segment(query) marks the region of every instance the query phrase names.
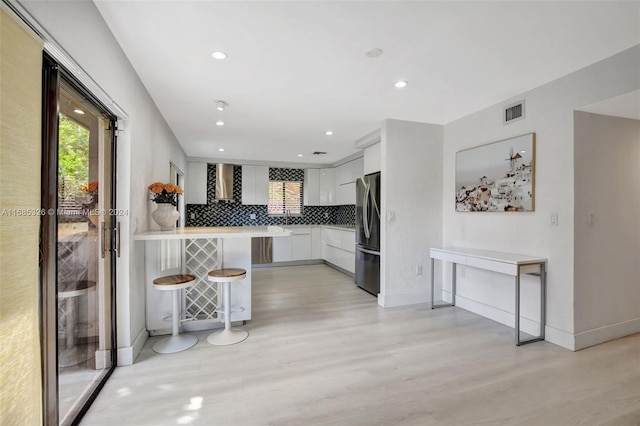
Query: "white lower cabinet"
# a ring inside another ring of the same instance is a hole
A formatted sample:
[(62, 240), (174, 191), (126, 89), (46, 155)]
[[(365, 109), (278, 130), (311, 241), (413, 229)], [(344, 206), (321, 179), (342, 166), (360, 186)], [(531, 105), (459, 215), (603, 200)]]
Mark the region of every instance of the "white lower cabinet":
[(272, 247), (273, 248), (272, 257), (272, 262), (282, 262), (302, 260), (309, 260), (314, 259), (313, 254), (313, 232), (311, 227), (288, 227), (284, 227), (292, 231), (292, 235), (285, 237), (281, 237), (273, 238)]
[(273, 238), (273, 262), (282, 262), (312, 260), (322, 259), (351, 273), (355, 273), (355, 234), (354, 230), (333, 228), (322, 226), (298, 227), (284, 227), (292, 231), (291, 236)]
[(310, 228), (302, 228), (296, 230), (292, 236), (292, 260), (307, 260), (312, 259), (312, 233)]
[(311, 259), (322, 259), (322, 229), (319, 227), (312, 227), (311, 230), (312, 236), (311, 240), (312, 246), (312, 254)]
[(355, 273), (355, 232), (351, 230), (343, 230), (332, 228), (322, 227), (322, 254), (324, 260), (337, 266), (351, 273)]
[(283, 237), (274, 237), (272, 241), (272, 262), (284, 262), (292, 260), (292, 247), (293, 235), (289, 236)]

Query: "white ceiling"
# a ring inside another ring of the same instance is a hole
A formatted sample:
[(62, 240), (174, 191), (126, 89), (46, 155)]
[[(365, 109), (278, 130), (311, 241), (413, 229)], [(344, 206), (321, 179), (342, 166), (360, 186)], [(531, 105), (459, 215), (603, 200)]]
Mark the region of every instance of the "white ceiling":
[[(333, 163), (355, 152), (354, 141), (377, 128), (385, 118), (444, 124), (499, 102), (591, 64), (640, 43), (640, 2), (591, 2), (561, 1), (550, 2), (310, 1), (95, 1), (96, 5), (189, 157), (256, 160), (274, 162)], [(379, 58), (366, 58), (365, 51), (376, 46), (384, 51)], [(219, 62), (210, 57), (213, 50), (225, 50), (229, 58)], [(223, 113), (214, 109), (217, 98), (230, 104)], [(396, 80), (408, 80), (409, 86), (402, 90), (393, 87)], [(311, 156), (312, 151), (327, 151), (327, 156)], [(213, 124), (220, 119), (226, 123), (222, 128)], [(329, 128), (335, 135), (324, 135)]]

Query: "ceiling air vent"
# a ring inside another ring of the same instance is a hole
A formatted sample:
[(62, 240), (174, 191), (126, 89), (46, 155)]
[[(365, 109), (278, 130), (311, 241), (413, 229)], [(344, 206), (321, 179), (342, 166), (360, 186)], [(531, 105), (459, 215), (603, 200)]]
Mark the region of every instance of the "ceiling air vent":
[(524, 100), (523, 100), (504, 108), (504, 124), (524, 118)]
[(325, 155), (328, 153), (320, 151), (316, 151), (312, 153), (314, 154), (312, 155)]

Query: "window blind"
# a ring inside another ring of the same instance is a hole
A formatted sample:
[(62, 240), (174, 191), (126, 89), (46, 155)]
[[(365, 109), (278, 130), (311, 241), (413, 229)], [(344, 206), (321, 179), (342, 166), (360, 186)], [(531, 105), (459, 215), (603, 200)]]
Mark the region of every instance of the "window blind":
[(268, 215), (302, 215), (303, 197), (301, 181), (269, 181), (269, 192)]

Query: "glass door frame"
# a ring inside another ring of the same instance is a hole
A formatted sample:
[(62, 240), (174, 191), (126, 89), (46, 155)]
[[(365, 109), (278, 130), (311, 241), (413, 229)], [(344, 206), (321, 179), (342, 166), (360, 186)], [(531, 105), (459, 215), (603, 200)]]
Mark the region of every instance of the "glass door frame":
[[(43, 72), (42, 85), (43, 91), (42, 114), (42, 164), (41, 211), (46, 212), (41, 217), (40, 260), (40, 326), (41, 330), (43, 423), (49, 425), (58, 425), (60, 418), (58, 394), (57, 323), (57, 291), (56, 287), (57, 267), (57, 216), (48, 212), (58, 212), (58, 198), (57, 194), (59, 97), (60, 83), (62, 78), (109, 118), (111, 130), (110, 165), (111, 185), (110, 204), (112, 213), (116, 209), (117, 117), (69, 72), (45, 52), (43, 56)], [(116, 232), (109, 232), (108, 243), (111, 253), (109, 266), (110, 270), (110, 325), (111, 329), (110, 344), (111, 365), (84, 404), (72, 424), (78, 424), (114, 370), (117, 364), (116, 289), (116, 249), (118, 242)], [(117, 216), (109, 214), (109, 226), (115, 230)]]

